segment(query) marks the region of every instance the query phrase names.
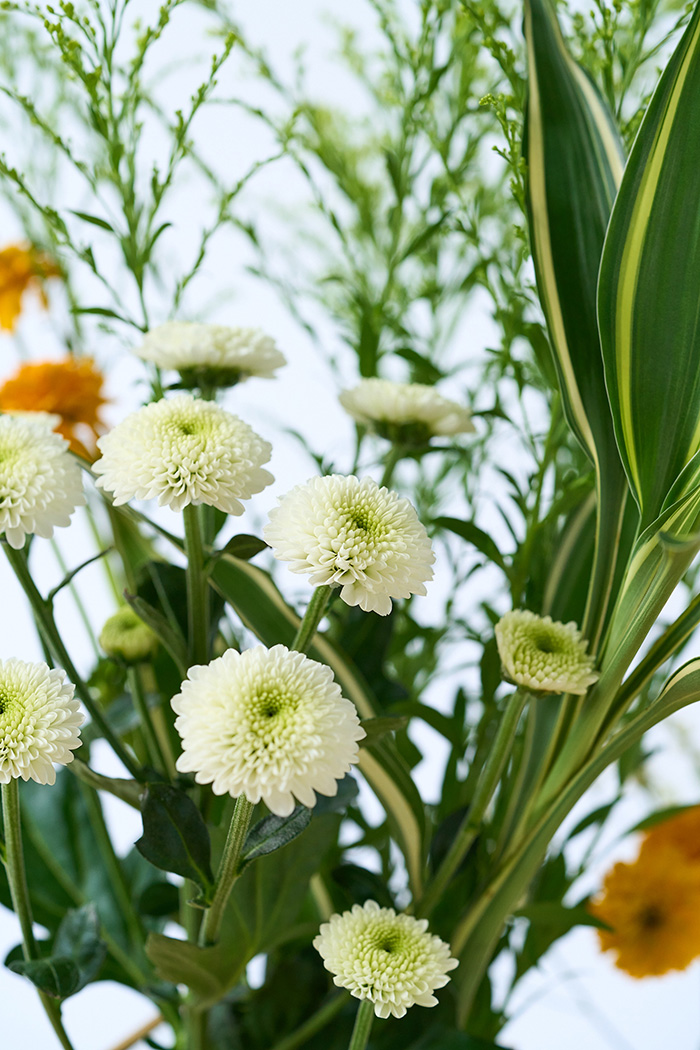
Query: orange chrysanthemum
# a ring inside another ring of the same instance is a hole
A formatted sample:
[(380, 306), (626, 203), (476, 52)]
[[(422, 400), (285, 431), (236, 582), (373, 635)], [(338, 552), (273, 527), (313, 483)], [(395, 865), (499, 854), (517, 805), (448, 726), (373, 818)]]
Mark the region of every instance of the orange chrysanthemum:
[(26, 290), (33, 289), (37, 291), (43, 306), (48, 305), (42, 282), (45, 278), (60, 276), (60, 271), (48, 256), (30, 246), (22, 245), (10, 245), (0, 251), (0, 330), (13, 331), (21, 311), (22, 298)]
[(102, 394), (104, 378), (92, 359), (68, 357), (62, 361), (23, 364), (0, 388), (0, 410), (10, 412), (43, 412), (61, 416), (61, 422), (55, 429), (69, 441), (71, 450), (92, 461), (96, 456), (96, 440), (105, 430), (98, 413), (106, 400)]
[(672, 845), (659, 844), (658, 848), (644, 849), (634, 863), (617, 863), (605, 878), (602, 896), (589, 906), (591, 913), (612, 928), (598, 931), (601, 949), (616, 952), (615, 965), (635, 978), (661, 975), (673, 970), (684, 970), (700, 953), (700, 864), (684, 862), (682, 854)]
[(679, 814), (653, 826), (646, 834), (641, 847), (642, 855), (650, 850), (654, 850), (668, 846), (677, 849), (686, 861), (695, 862), (700, 862), (700, 806), (693, 806)]

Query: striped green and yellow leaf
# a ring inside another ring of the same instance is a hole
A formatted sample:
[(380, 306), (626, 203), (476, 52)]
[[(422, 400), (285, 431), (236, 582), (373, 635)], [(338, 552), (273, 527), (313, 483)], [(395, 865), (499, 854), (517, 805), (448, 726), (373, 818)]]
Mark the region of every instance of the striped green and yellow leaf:
[(597, 529), (593, 576), (585, 628), (595, 646), (610, 597), (613, 568), (621, 552), (620, 531), (628, 490), (618, 450), (606, 389), (596, 314), (597, 279), (607, 226), (624, 166), (622, 146), (612, 118), (592, 81), (568, 54), (551, 0), (526, 0), (525, 23), (528, 60), (528, 100), (523, 149), (527, 163), (527, 200), (531, 241), (539, 294), (547, 322), (566, 418), (595, 467), (597, 488)]
[(700, 7), (696, 7), (689, 25), (663, 73), (636, 138), (612, 214), (601, 265), (598, 297), (599, 321), (606, 377), (617, 437), (627, 474), (646, 527), (659, 515), (675, 482), (700, 448), (700, 88)]

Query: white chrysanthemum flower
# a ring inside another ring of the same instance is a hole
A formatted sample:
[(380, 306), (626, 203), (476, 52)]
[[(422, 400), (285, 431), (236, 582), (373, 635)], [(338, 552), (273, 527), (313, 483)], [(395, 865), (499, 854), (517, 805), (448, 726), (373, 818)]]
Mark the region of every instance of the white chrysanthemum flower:
[(362, 906), (355, 904), (351, 911), (331, 916), (330, 921), (322, 925), (313, 945), (323, 958), (325, 968), (335, 975), (334, 983), (349, 990), (355, 998), (371, 1000), (376, 1016), (385, 1018), (392, 1014), (396, 1017), (403, 1017), (410, 1006), (419, 1005), (428, 1007), (437, 1005), (437, 1000), (432, 993), (449, 982), (447, 973), (458, 966), (458, 961), (450, 956), (450, 946), (428, 931), (428, 922), (381, 907), (375, 901), (369, 900)]
[(272, 378), (277, 370), (286, 364), (286, 358), (277, 348), (273, 339), (259, 329), (184, 322), (168, 322), (151, 330), (145, 335), (143, 344), (135, 350), (137, 356), (162, 368), (180, 371), (187, 386), (212, 385), (229, 386), (251, 377)]
[(567, 693), (583, 695), (599, 676), (593, 669), (594, 660), (587, 652), (587, 643), (573, 622), (566, 624), (554, 621), (549, 616), (541, 617), (529, 611), (515, 610), (503, 616), (495, 628), (498, 649), (504, 673), (511, 682), (536, 692)]
[(53, 784), (55, 780), (54, 764), (69, 764), (73, 759), (72, 751), (80, 745), (79, 728), (85, 719), (74, 696), (74, 686), (68, 682), (62, 670), (50, 669), (45, 663), (29, 663), (12, 658), (5, 661), (0, 660), (0, 783), (8, 783), (11, 778), (21, 777), (25, 781), (31, 779), (41, 784)]
[(177, 770), (194, 773), (198, 783), (211, 783), (215, 794), (245, 795), (252, 804), (262, 800), (275, 815), (288, 816), (294, 809), (296, 799), (309, 808), (316, 804), (316, 792), (333, 797), (337, 791), (337, 783), (359, 759), (357, 741), (365, 736), (353, 704), (343, 697), (329, 667), (278, 644), (272, 648), (257, 647), (241, 653), (231, 649), (207, 665), (192, 667), (171, 705), (178, 716), (175, 725), (182, 738), (183, 754), (177, 759)]
[(100, 476), (97, 485), (114, 494), (114, 505), (122, 504), (133, 498), (143, 500), (157, 497), (159, 505), (168, 505), (177, 512), (189, 504), (207, 504), (233, 515), (243, 514), (241, 501), (259, 492), (275, 479), (262, 465), (270, 459), (271, 445), (256, 434), (248, 425), (213, 402), (196, 399), (188, 394), (181, 394), (171, 399), (153, 402), (134, 412), (97, 442), (102, 455), (93, 468)]
[(342, 392), (339, 398), (341, 404), (352, 418), (376, 431), (382, 436), (409, 444), (421, 444), (435, 436), (448, 436), (475, 431), (469, 410), (455, 402), (445, 398), (431, 386), (422, 384), (399, 383), (377, 378), (362, 379), (354, 388)]
[(76, 507), (85, 503), (80, 466), (68, 453), (68, 443), (59, 435), (52, 432), (46, 415), (34, 420), (13, 414), (0, 416), (0, 534), (4, 533), (11, 547), (18, 549), (24, 545), (26, 535), (34, 534), (47, 538), (52, 536), (54, 527), (67, 526)]
[(385, 615), (391, 612), (391, 599), (426, 593), (425, 582), (432, 579), (434, 556), (427, 533), (410, 502), (385, 488), (381, 488), (371, 479), (333, 475), (314, 478), (290, 491), (271, 513), (263, 535), (278, 559), (290, 562), (290, 571), (309, 574), (313, 584), (341, 586), (340, 598), (350, 605), (359, 605), (363, 610)]
[(152, 657), (158, 648), (158, 638), (151, 628), (144, 622), (130, 606), (126, 605), (115, 612), (105, 623), (99, 636), (99, 644), (107, 655), (130, 665), (146, 661)]

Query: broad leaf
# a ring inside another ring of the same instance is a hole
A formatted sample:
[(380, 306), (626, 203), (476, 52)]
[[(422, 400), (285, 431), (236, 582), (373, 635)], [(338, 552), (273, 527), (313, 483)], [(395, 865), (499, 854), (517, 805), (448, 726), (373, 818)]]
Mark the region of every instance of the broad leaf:
[(600, 329), (607, 384), (619, 446), (632, 490), (641, 509), (643, 526), (649, 524), (659, 513), (675, 481), (700, 447), (700, 327), (698, 323), (698, 293), (700, 278), (700, 7), (696, 7), (689, 25), (659, 81), (635, 141), (612, 214), (601, 265), (598, 298)]
[(199, 884), (205, 891), (213, 886), (214, 879), (210, 864), (211, 848), (208, 830), (199, 810), (192, 800), (181, 790), (166, 784), (152, 783), (148, 787), (144, 797), (142, 812), (144, 834), (135, 844), (140, 853), (155, 866), (165, 871), (176, 873)]

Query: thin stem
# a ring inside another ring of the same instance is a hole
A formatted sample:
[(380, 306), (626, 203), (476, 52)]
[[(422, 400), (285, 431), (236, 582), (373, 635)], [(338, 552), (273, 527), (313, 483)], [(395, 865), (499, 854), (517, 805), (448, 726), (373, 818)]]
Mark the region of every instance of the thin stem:
[(111, 1048), (111, 1050), (129, 1050), (162, 1023), (165, 1018), (159, 1013), (156, 1017), (142, 1026), (140, 1028), (118, 1044)]
[[(13, 907), (19, 921), (22, 937), (24, 959), (37, 961), (40, 957), (33, 931), (33, 922), (22, 845), (19, 795), (17, 778), (12, 777), (8, 783), (2, 784), (2, 805), (5, 841), (5, 864)], [(39, 998), (50, 1022), (64, 1050), (74, 1050), (62, 1023), (59, 1004), (39, 990)]]
[(138, 666), (129, 666), (127, 670), (127, 676), (129, 687), (134, 705), (139, 715), (142, 729), (144, 733), (149, 759), (154, 769), (168, 774), (169, 767), (151, 718), (143, 688), (140, 670)]
[(316, 1012), (294, 1031), (279, 1042), (275, 1044), (272, 1050), (294, 1050), (305, 1045), (307, 1041), (333, 1019), (346, 1002), (348, 997), (346, 993), (339, 993), (322, 1005)]
[(225, 907), (238, 874), (239, 859), (244, 844), (254, 807), (242, 794), (237, 800), (220, 864), (212, 903), (206, 914), (202, 928), (200, 940), (203, 945), (211, 945), (217, 942)]
[(298, 652), (305, 653), (311, 645), (319, 624), (328, 606), (333, 590), (330, 585), (323, 585), (316, 588), (308, 605), (291, 647)]
[(392, 482), (395, 469), (404, 456), (404, 448), (400, 445), (393, 444), (384, 459), (384, 470), (380, 484), (380, 487), (390, 487)]
[(368, 999), (363, 999), (359, 1006), (348, 1050), (365, 1050), (368, 1042), (374, 1017), (374, 1008), (372, 1002)]
[(207, 663), (209, 654), (209, 603), (208, 580), (204, 570), (204, 556), (201, 527), (198, 507), (191, 504), (184, 508), (183, 514), (185, 534), (185, 548), (187, 560), (186, 578), (187, 586), (189, 659), (191, 665)]
[(24, 553), (13, 549), (4, 542), (2, 546), (13, 570), (27, 597), (34, 613), (40, 634), (46, 644), (72, 681), (83, 704), (102, 734), (133, 778), (142, 782), (143, 776), (138, 766), (110, 726), (99, 707), (93, 700), (86, 686), (74, 665), (66, 649), (56, 625), (51, 607), (40, 593), (32, 579)]
[(527, 692), (518, 689), (510, 696), (501, 720), (491, 749), (476, 787), (471, 805), (443, 862), (417, 909), (417, 914), (428, 915), (438, 902), (444, 890), (458, 869), (480, 830), (482, 821), (510, 754), (522, 712), (528, 697)]

